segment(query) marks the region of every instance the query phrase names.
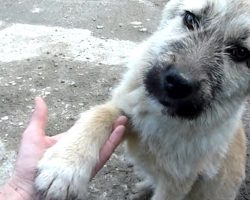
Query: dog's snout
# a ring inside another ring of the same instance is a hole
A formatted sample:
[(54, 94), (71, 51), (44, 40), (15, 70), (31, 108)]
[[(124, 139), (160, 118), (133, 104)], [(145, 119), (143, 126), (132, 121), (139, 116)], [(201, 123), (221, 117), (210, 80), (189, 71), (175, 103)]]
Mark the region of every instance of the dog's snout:
[(165, 91), (166, 89), (167, 95), (168, 97), (172, 99), (181, 99), (185, 98), (189, 96), (193, 93), (194, 87), (193, 81), (187, 78), (177, 70), (174, 68), (167, 70), (163, 76), (163, 82)]

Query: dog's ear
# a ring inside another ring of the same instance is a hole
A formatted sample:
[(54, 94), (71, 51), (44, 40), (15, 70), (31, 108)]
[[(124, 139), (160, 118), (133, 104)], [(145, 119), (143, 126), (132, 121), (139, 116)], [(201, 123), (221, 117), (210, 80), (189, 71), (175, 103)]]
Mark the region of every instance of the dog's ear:
[(158, 29), (162, 29), (163, 27), (167, 25), (167, 21), (175, 17), (181, 3), (181, 0), (170, 0), (166, 1), (165, 7), (162, 13), (162, 17), (160, 25)]

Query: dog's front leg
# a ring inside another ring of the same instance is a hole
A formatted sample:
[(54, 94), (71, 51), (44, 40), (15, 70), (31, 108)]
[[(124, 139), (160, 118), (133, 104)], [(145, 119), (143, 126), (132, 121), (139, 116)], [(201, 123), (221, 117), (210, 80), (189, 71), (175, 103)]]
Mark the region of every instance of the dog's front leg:
[(195, 178), (188, 178), (184, 180), (177, 180), (169, 176), (165, 177), (164, 178), (164, 174), (157, 182), (157, 183), (154, 195), (152, 198), (152, 200), (184, 200), (186, 196), (190, 191), (194, 182), (195, 182)]
[(61, 200), (84, 199), (86, 194), (87, 189), (91, 174), (94, 167), (98, 161), (100, 149), (109, 136), (112, 130), (112, 122), (120, 115), (120, 111), (116, 107), (109, 103), (103, 105), (97, 106), (88, 111), (83, 113), (81, 117), (59, 142), (47, 151), (39, 163), (38, 168), (38, 172), (35, 184), (40, 198), (48, 200)]

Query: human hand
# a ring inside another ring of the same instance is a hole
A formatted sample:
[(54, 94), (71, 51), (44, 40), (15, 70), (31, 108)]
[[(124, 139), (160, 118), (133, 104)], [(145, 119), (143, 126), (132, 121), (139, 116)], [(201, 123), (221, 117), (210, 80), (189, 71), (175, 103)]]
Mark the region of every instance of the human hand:
[(125, 132), (125, 126), (124, 126), (127, 122), (127, 118), (124, 116), (120, 116), (114, 123), (113, 127), (113, 131), (112, 133), (106, 142), (103, 146), (100, 151), (99, 157), (99, 161), (96, 166), (93, 170), (91, 178), (92, 176), (92, 179), (105, 164), (109, 159), (114, 151), (121, 142)]
[(33, 184), (35, 177), (36, 171), (36, 167), (38, 163), (45, 151), (56, 143), (60, 138), (63, 134), (51, 137), (45, 135), (45, 129), (47, 122), (47, 113), (48, 115), (47, 107), (44, 101), (40, 98), (35, 98), (35, 109), (32, 115), (30, 122), (28, 126), (22, 135), (22, 138), (18, 153), (18, 156), (16, 162), (15, 170), (12, 177), (8, 182), (9, 187), (11, 187), (20, 196), (24, 199), (34, 199), (34, 188)]
[[(47, 113), (48, 115), (47, 107), (45, 103), (42, 98), (36, 98), (35, 101), (36, 105), (29, 124), (27, 128), (22, 135), (22, 139), (17, 158), (15, 170), (14, 174), (8, 183), (8, 186), (18, 193), (18, 195), (22, 197), (21, 199), (34, 199), (35, 192), (34, 185), (34, 181), (36, 173), (36, 169), (38, 162), (41, 158), (47, 149), (53, 146), (65, 134), (61, 134), (54, 136), (50, 137), (45, 135), (45, 129), (47, 122)], [(104, 145), (100, 152), (100, 161), (93, 170), (92, 177), (99, 171), (109, 158), (122, 139), (125, 129), (124, 125), (126, 124), (127, 118), (121, 115), (114, 124), (114, 129), (110, 137)], [(4, 193), (4, 191), (1, 192)]]

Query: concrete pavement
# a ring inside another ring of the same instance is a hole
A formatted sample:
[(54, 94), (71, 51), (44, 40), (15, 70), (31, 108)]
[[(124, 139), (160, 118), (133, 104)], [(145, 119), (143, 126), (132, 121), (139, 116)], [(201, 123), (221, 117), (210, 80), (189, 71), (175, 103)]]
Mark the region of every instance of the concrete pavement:
[[(124, 70), (123, 63), (129, 53), (137, 43), (149, 36), (156, 28), (159, 22), (160, 14), (164, 1), (150, 0), (126, 0), (122, 1), (114, 0), (10, 0), (0, 0), (0, 122), (0, 186), (8, 178), (12, 171), (21, 134), (27, 124), (30, 114), (33, 108), (33, 98), (38, 95), (44, 97), (49, 106), (49, 122), (47, 132), (51, 135), (62, 132), (72, 125), (80, 112), (95, 104), (102, 102), (107, 99), (114, 83), (118, 82), (119, 77)], [(122, 147), (114, 155), (109, 163), (96, 178), (90, 187), (90, 199), (115, 200), (129, 199), (129, 195), (136, 178), (132, 174), (132, 170), (125, 162)], [(241, 199), (249, 199), (249, 192), (244, 185)], [(246, 112), (245, 123), (249, 131), (249, 112)]]

